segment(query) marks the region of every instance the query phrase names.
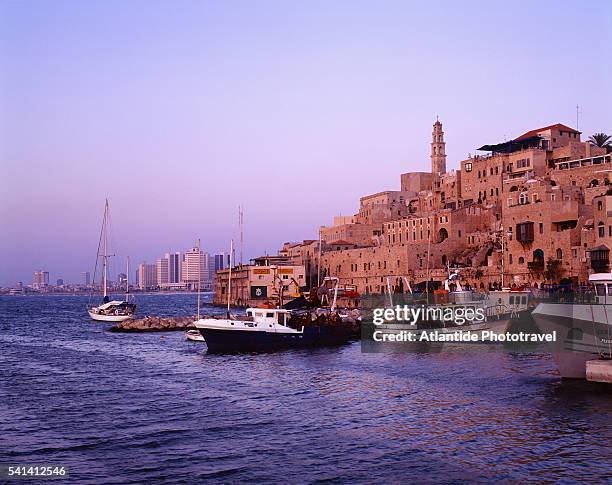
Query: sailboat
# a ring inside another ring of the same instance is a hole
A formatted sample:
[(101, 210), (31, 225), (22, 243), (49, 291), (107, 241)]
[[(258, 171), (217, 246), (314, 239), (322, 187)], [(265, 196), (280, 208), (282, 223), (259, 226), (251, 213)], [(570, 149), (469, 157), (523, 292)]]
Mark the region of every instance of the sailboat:
[[(129, 257), (127, 261), (126, 292), (126, 296), (125, 300), (110, 300), (107, 287), (108, 273), (108, 259), (110, 256), (108, 253), (108, 235), (109, 209), (108, 199), (106, 199), (103, 220), (97, 254), (96, 261), (96, 266), (94, 270), (94, 280), (99, 257), (102, 257), (103, 263), (103, 299), (102, 304), (95, 306), (91, 306), (87, 308), (88, 313), (92, 320), (110, 322), (121, 322), (133, 318), (136, 312), (136, 304), (129, 301)], [(103, 245), (103, 254), (100, 254), (100, 246)]]

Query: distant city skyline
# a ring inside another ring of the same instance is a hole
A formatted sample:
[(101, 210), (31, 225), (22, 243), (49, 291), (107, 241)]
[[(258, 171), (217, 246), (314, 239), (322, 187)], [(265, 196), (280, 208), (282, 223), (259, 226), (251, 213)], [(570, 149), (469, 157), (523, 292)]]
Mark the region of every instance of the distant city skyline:
[(594, 46), (612, 46), (612, 4), (595, 1), (580, 5), (564, 1), (512, 4), (484, 2), (438, 2), (427, 4), (404, 2), (257, 2), (253, 3), (199, 2), (36, 2), (27, 1), (0, 3), (0, 224), (1, 259), (0, 286), (31, 283), (34, 270), (45, 269), (53, 281), (80, 282), (83, 272), (92, 271), (105, 198), (109, 197), (117, 275), (129, 254), (135, 267), (141, 261), (155, 262), (161, 253), (190, 247), (197, 238), (207, 242), (209, 253), (228, 251), (230, 238), (239, 241), (238, 206), (244, 206), (244, 259), (275, 253), (284, 242), (317, 237), (318, 226), (331, 224), (333, 216), (356, 213), (356, 196), (398, 189), (397, 173), (429, 169), (431, 127), (437, 115), (444, 124), (448, 169), (452, 169), (478, 146), (510, 140), (525, 131), (559, 122), (575, 128), (578, 104), (578, 127), (585, 139), (595, 132), (612, 132), (611, 60)]

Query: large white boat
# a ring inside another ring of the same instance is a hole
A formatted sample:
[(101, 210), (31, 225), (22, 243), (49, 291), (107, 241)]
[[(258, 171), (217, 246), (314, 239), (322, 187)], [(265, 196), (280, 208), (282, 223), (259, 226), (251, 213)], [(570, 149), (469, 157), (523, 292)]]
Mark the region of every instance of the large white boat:
[[(108, 322), (121, 322), (133, 318), (136, 312), (136, 304), (130, 301), (129, 290), (129, 258), (127, 263), (126, 284), (126, 295), (125, 300), (110, 300), (107, 287), (108, 273), (108, 233), (109, 211), (108, 199), (106, 200), (102, 226), (98, 247), (96, 261), (96, 266), (94, 269), (94, 282), (97, 268), (98, 260), (101, 256), (103, 263), (103, 272), (102, 276), (103, 298), (102, 304), (95, 306), (88, 306), (87, 310), (90, 317), (94, 320)], [(104, 253), (100, 254), (101, 245)]]
[(556, 332), (557, 341), (550, 344), (552, 353), (558, 367), (561, 376), (565, 378), (586, 378), (586, 361), (601, 358), (612, 358), (612, 273), (598, 273), (590, 276), (589, 281), (594, 287), (594, 293), (583, 295), (573, 301), (560, 303), (540, 303), (532, 314), (536, 324), (542, 332), (549, 333)]

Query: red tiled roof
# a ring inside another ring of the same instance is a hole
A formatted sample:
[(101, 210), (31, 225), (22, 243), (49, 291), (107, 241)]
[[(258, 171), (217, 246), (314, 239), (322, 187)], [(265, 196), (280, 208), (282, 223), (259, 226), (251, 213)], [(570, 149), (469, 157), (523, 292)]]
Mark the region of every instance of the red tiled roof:
[(335, 241), (328, 243), (331, 245), (355, 245), (354, 243), (344, 240), (337, 240), (339, 241)]
[(572, 128), (560, 123), (558, 123), (551, 125), (547, 126), (537, 129), (529, 131), (515, 139), (520, 140), (526, 138), (536, 136), (539, 132), (553, 128), (559, 129), (565, 131), (581, 134), (582, 133)]

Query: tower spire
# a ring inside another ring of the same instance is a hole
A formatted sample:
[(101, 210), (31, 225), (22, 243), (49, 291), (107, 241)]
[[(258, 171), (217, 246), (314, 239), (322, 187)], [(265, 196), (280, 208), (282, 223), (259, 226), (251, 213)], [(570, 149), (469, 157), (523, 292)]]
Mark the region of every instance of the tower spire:
[(439, 183), (440, 175), (446, 173), (446, 158), (444, 137), (444, 133), (442, 128), (442, 124), (436, 115), (436, 121), (433, 126), (431, 149), (431, 156), (433, 183), (434, 189), (439, 187)]

